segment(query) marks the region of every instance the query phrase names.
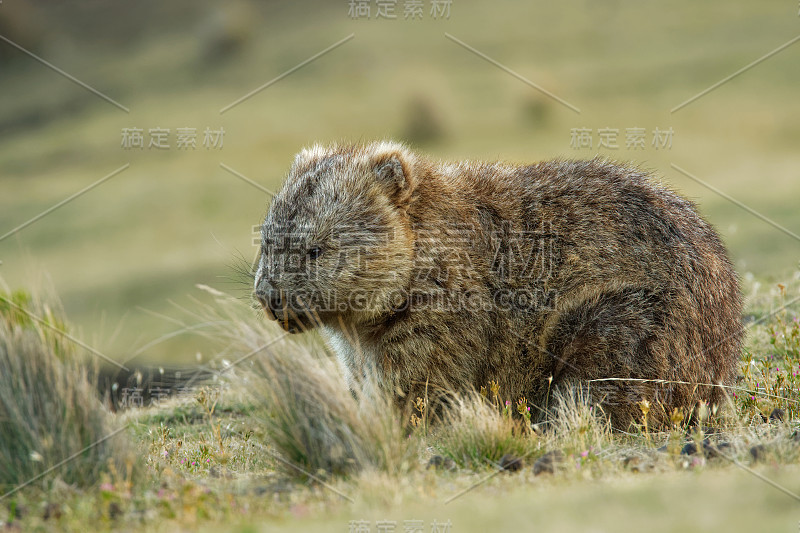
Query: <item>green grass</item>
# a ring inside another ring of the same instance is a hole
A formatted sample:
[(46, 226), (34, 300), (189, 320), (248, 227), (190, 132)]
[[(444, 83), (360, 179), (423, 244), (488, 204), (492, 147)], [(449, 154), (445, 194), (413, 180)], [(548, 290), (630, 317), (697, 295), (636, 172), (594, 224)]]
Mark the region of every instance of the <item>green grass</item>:
[[(726, 528), (739, 530), (747, 523), (760, 530), (796, 522), (796, 502), (784, 491), (799, 492), (794, 481), (800, 459), (797, 374), (800, 367), (797, 298), (800, 293), (800, 277), (786, 285), (762, 284), (748, 277), (743, 288), (749, 297), (747, 346), (740, 363), (740, 380), (730, 392), (730, 404), (721, 406), (698, 427), (678, 417), (670, 431), (654, 432), (642, 420), (625, 432), (612, 432), (603, 416), (577, 394), (555, 397), (552, 416), (545, 425), (529, 426), (526, 405), (506, 404), (502, 391), (490, 384), (483, 393), (451, 401), (451, 411), (440, 420), (430, 420), (419, 401), (403, 412), (377, 395), (354, 400), (335, 364), (317, 346), (288, 339), (241, 301), (209, 288), (182, 316), (182, 324), (207, 323), (204, 338), (219, 377), (190, 394), (145, 408), (111, 414), (99, 403), (86, 379), (86, 362), (66, 364), (64, 355), (77, 349), (71, 342), (55, 346), (52, 330), (14, 312), (9, 303), (1, 310), (0, 347), (14, 346), (15, 358), (0, 358), (0, 376), (14, 376), (0, 391), (0, 399), (15, 393), (16, 408), (0, 418), (8, 427), (0, 435), (0, 456), (16, 483), (41, 472), (81, 443), (127, 424), (127, 442), (109, 441), (1, 501), (0, 520), (24, 529), (82, 530), (88, 522), (99, 531), (136, 528), (170, 531), (176, 529), (242, 531), (283, 529), (324, 530), (349, 526), (350, 520), (449, 520), (460, 530), (507, 529), (521, 524), (520, 506), (525, 509), (525, 523), (571, 531), (599, 524), (618, 530), (636, 530), (656, 513), (655, 530)], [(5, 299), (34, 310), (52, 325), (59, 314), (21, 292)], [(521, 459), (518, 472), (497, 472), (503, 456)], [(45, 397), (62, 405), (55, 420), (53, 410), (36, 408)], [(33, 448), (45, 458), (43, 462), (27, 461)], [(49, 346), (46, 358), (27, 348)], [(20, 384), (33, 380), (40, 386), (22, 390)], [(31, 442), (24, 428), (39, 428)], [(759, 475), (780, 485), (770, 487)], [(272, 344), (254, 354), (271, 338)], [(454, 460), (431, 460), (437, 455)]]
[(529, 456), (540, 450), (542, 444), (535, 433), (522, 422), (511, 409), (494, 404), (479, 395), (478, 396), (458, 399), (458, 407), (452, 411), (440, 428), (435, 428), (432, 440), (437, 451), (453, 460), (456, 465), (463, 467), (485, 468), (489, 464), (499, 464), (502, 458), (507, 455), (518, 457)]
[[(101, 475), (127, 468), (128, 476), (133, 472), (134, 464), (123, 436), (113, 437), (123, 430), (102, 404), (93, 384), (92, 366), (79, 359), (64, 322), (52, 308), (25, 293), (18, 291), (12, 294), (0, 292), (0, 436), (0, 494), (6, 495), (10, 491), (37, 481), (54, 468), (57, 472), (54, 477), (65, 483), (85, 488), (94, 486)], [(51, 487), (52, 477), (34, 485), (38, 489)]]

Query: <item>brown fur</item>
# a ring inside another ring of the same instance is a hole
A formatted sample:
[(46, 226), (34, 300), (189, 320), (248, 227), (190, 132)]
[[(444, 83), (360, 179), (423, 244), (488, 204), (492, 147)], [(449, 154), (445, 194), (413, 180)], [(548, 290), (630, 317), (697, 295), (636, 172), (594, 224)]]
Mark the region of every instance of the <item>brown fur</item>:
[[(383, 142), (356, 146), (313, 147), (299, 153), (284, 186), (272, 204), (263, 227), (262, 256), (255, 284), (256, 294), (269, 314), (291, 332), (318, 326), (338, 356), (353, 388), (373, 372), (383, 387), (410, 398), (440, 390), (465, 391), (498, 382), (503, 399), (526, 397), (536, 413), (549, 404), (548, 395), (563, 387), (583, 386), (620, 429), (641, 418), (640, 401), (650, 401), (650, 425), (663, 425), (674, 408), (691, 410), (698, 400), (719, 404), (725, 393), (718, 387), (635, 380), (662, 380), (727, 386), (732, 382), (742, 342), (741, 302), (737, 278), (718, 235), (689, 201), (653, 181), (640, 170), (603, 161), (554, 161), (522, 166), (477, 162), (437, 163), (396, 144)], [(528, 294), (530, 302), (512, 300)]]

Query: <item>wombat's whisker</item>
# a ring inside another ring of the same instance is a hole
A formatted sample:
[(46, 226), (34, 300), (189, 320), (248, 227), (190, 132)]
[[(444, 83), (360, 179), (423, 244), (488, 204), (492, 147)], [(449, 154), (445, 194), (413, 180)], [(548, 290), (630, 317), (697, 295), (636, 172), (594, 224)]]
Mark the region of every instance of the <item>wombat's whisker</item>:
[(298, 297), (298, 302), (306, 309), (307, 317), (311, 320), (312, 324), (310, 325), (313, 327), (304, 329), (304, 331), (318, 327), (320, 327), (322, 324), (319, 313), (314, 308), (310, 306), (310, 302), (303, 301), (305, 300)]

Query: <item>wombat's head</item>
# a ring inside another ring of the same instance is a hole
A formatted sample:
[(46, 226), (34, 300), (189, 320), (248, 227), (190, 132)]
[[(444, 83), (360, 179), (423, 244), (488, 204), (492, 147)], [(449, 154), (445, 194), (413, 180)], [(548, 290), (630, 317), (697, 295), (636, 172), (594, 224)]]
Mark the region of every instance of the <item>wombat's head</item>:
[(343, 319), (347, 323), (363, 323), (375, 320), (402, 304), (410, 281), (414, 254), (414, 243), (407, 212), (416, 185), (415, 156), (402, 145), (384, 142), (362, 146), (328, 147), (315, 146), (298, 154), (282, 189), (274, 198), (262, 227), (261, 256), (255, 280), (255, 295), (264, 308), (268, 317), (278, 320), (282, 327), (292, 333), (315, 327), (321, 323), (335, 325)]

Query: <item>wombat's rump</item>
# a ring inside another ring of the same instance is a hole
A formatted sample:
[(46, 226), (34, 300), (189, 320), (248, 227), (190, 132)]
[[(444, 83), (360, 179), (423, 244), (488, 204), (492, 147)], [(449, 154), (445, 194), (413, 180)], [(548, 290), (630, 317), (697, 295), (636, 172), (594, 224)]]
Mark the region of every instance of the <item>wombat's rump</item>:
[(531, 165), (473, 162), (441, 163), (425, 158), (396, 143), (382, 142), (353, 146), (314, 147), (298, 153), (281, 192), (274, 198), (262, 229), (262, 252), (254, 290), (269, 316), (293, 333), (318, 326), (336, 353), (353, 387), (370, 373), (387, 389), (410, 399), (437, 391), (467, 391), (498, 382), (503, 399), (527, 398), (535, 416), (556, 389), (576, 385), (588, 390), (618, 428), (641, 419), (640, 401), (650, 401), (650, 424), (666, 424), (674, 408), (692, 409), (699, 400), (719, 404), (734, 376), (742, 341), (741, 302), (737, 278), (718, 235), (687, 200), (649, 178), (642, 171), (600, 160), (543, 162)]

